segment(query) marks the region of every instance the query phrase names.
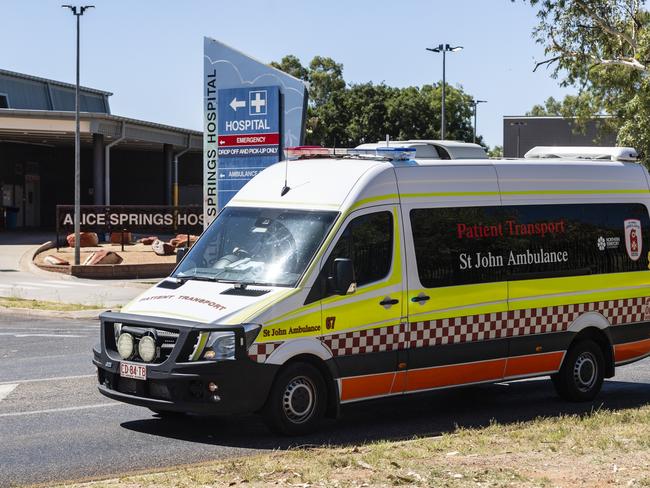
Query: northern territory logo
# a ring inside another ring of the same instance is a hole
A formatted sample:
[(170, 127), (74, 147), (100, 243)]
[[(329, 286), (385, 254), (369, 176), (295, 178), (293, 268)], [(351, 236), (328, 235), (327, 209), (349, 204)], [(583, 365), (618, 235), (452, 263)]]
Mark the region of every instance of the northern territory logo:
[(633, 261), (637, 261), (640, 258), (642, 250), (642, 239), (641, 224), (640, 220), (634, 219), (629, 219), (624, 221), (626, 248), (628, 255)]

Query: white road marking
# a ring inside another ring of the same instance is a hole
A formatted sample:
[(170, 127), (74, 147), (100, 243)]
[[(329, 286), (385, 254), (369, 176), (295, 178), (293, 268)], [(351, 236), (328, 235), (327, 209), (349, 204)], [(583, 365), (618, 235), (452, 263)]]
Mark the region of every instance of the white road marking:
[(23, 285), (40, 287), (53, 288), (69, 288), (70, 286), (71, 285), (55, 284), (50, 284), (43, 282), (17, 282), (17, 284)]
[(5, 332), (20, 333), (29, 331), (30, 332), (38, 331), (41, 332), (56, 332), (60, 331), (73, 333), (76, 332), (84, 332), (82, 333), (91, 332), (85, 327), (69, 327), (65, 328), (61, 327), (5, 327), (0, 324), (0, 330)]
[(4, 400), (8, 395), (12, 393), (14, 389), (19, 385), (15, 383), (12, 384), (1, 384), (0, 387), (0, 401)]
[(103, 404), (96, 404), (90, 405), (49, 409), (30, 411), (22, 412), (18, 412), (4, 413), (0, 414), (0, 418), (7, 417), (15, 417), (32, 415), (36, 415), (61, 412), (74, 411), (88, 409), (101, 408), (119, 406), (126, 406), (122, 403), (105, 403)]
[(97, 376), (94, 374), (89, 374), (87, 375), (83, 375), (65, 376), (45, 378), (40, 378), (20, 380), (14, 380), (10, 381), (0, 382), (0, 386), (8, 385), (13, 384), (18, 384), (39, 382), (52, 381), (61, 381), (73, 379), (77, 379), (95, 377)]
[(34, 333), (8, 333), (0, 332), (0, 336), (12, 336), (16, 338), (35, 337), (58, 338), (82, 338), (89, 337), (85, 335), (65, 334), (56, 334)]
[(4, 288), (5, 289), (10, 289), (31, 290), (36, 290), (39, 288), (32, 286), (25, 286), (19, 285), (13, 284), (15, 285), (0, 284), (0, 289)]
[(101, 285), (98, 284), (84, 283), (71, 280), (48, 280), (47, 283), (56, 283), (64, 285), (73, 286), (92, 287), (96, 287)]

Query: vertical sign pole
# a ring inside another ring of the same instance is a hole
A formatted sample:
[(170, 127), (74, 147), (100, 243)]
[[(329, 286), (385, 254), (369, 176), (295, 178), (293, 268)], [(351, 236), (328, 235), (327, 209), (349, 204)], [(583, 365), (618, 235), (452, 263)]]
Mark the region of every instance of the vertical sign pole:
[(75, 265), (80, 265), (80, 165), (80, 123), (79, 119), (80, 103), (80, 18), (87, 9), (95, 7), (91, 5), (76, 7), (69, 5), (62, 5), (62, 7), (70, 9), (76, 20), (76, 75), (75, 98), (75, 155), (74, 200), (74, 228), (75, 240), (74, 261)]
[(476, 139), (477, 127), (476, 129), (477, 121), (477, 106), (478, 104), (476, 100), (473, 102), (474, 108), (473, 106), (474, 110), (473, 116), (474, 114), (473, 134), (473, 143), (476, 143)]
[(442, 76), (443, 74), (442, 87), (442, 97), (441, 118), (441, 140), (445, 140), (445, 114), (446, 92), (446, 71), (445, 66), (446, 62), (446, 48), (444, 45), (442, 50), (443, 56), (443, 69)]
[(74, 218), (75, 247), (74, 254), (74, 261), (75, 265), (80, 265), (80, 123), (79, 118), (80, 106), (79, 108), (80, 100), (79, 90), (80, 80), (80, 25), (80, 14), (75, 14), (76, 18), (76, 75), (75, 98), (75, 180), (74, 197), (75, 201)]

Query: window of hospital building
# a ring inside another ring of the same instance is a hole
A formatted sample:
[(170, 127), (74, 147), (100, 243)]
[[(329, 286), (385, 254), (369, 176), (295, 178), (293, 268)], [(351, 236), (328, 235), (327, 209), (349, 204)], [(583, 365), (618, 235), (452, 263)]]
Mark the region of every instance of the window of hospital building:
[(647, 208), (642, 204), (612, 203), (608, 204), (571, 204), (486, 207), (414, 209), (410, 213), (419, 278), (424, 287), (435, 287), (478, 283), (624, 272), (647, 270), (650, 247), (650, 224)]

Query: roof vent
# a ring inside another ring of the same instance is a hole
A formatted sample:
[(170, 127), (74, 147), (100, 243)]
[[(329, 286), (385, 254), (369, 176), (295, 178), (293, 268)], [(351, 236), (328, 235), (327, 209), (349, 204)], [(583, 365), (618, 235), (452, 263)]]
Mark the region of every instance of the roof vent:
[(634, 162), (638, 161), (638, 153), (634, 148), (628, 147), (593, 147), (585, 146), (581, 147), (577, 146), (537, 146), (528, 151), (523, 158), (528, 159), (563, 159), (580, 160)]

